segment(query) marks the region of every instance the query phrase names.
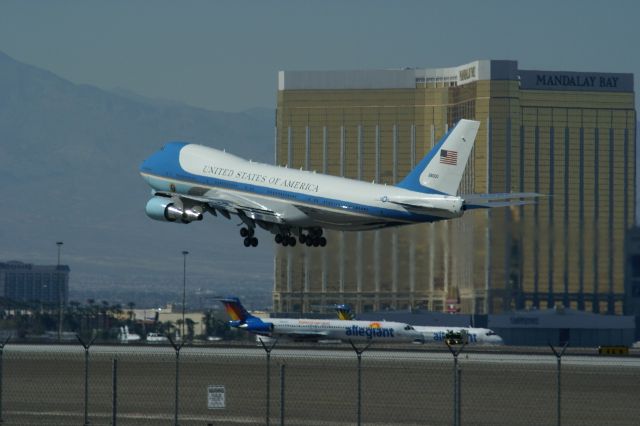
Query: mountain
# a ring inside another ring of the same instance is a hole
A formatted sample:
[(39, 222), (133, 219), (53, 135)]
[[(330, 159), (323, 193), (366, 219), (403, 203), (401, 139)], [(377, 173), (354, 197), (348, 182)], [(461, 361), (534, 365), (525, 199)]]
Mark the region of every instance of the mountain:
[[(214, 292), (231, 291), (244, 293), (244, 288), (260, 287), (259, 293), (269, 294), (273, 280), (273, 249), (270, 238), (262, 238), (260, 246), (250, 252), (244, 248), (236, 227), (210, 215), (201, 223), (186, 225), (162, 223), (148, 219), (143, 211), (151, 191), (138, 176), (138, 167), (143, 159), (171, 140), (194, 142), (222, 149), (258, 161), (273, 162), (273, 110), (259, 109), (236, 113), (210, 111), (171, 101), (150, 99), (122, 89), (111, 92), (92, 86), (75, 84), (45, 70), (19, 62), (0, 52), (0, 186), (3, 190), (3, 206), (0, 218), (0, 261), (13, 260), (42, 264), (54, 264), (56, 260), (56, 241), (63, 241), (62, 262), (71, 267), (71, 297), (82, 301), (87, 294), (96, 295), (96, 291), (108, 300), (109, 294), (122, 294), (130, 289), (182, 294), (182, 250), (188, 250), (188, 281), (192, 287)], [(145, 300), (135, 300), (139, 306)]]

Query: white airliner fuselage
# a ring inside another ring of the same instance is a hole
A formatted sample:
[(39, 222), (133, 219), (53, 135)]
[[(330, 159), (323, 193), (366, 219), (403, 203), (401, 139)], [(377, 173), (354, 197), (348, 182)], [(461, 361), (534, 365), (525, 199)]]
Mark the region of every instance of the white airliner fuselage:
[(418, 333), (412, 326), (403, 323), (380, 321), (350, 321), (315, 319), (275, 319), (263, 320), (273, 325), (271, 332), (255, 333), (271, 337), (282, 337), (294, 340), (340, 340), (345, 342), (350, 340), (354, 342), (371, 340), (390, 343), (400, 343), (421, 342), (422, 334)]
[(258, 242), (254, 230), (258, 226), (275, 234), (277, 244), (296, 245), (296, 235), (300, 242), (312, 246), (324, 246), (326, 242), (322, 229), (358, 231), (425, 222), (431, 222), (459, 217), (468, 209), (524, 204), (524, 202), (504, 202), (509, 199), (530, 197), (536, 194), (478, 194), (461, 197), (456, 194), (479, 127), (479, 121), (460, 120), (405, 178), (395, 186), (378, 184), (248, 161), (228, 153), (204, 146), (179, 142), (169, 143), (158, 152), (145, 160), (140, 168), (140, 174), (151, 187), (154, 195), (147, 204), (146, 211), (151, 218), (162, 221), (189, 223), (202, 219), (205, 212), (226, 216), (237, 215), (245, 225), (240, 232), (246, 246), (256, 246)]
[(432, 343), (439, 344), (444, 344), (448, 334), (451, 333), (460, 333), (464, 332), (468, 337), (468, 344), (489, 345), (503, 345), (504, 343), (502, 338), (490, 329), (469, 327), (447, 327), (425, 326), (413, 326), (415, 330), (421, 334), (423, 338), (423, 343), (428, 344)]
[(237, 297), (229, 297), (220, 300), (231, 319), (229, 325), (257, 335), (273, 338), (283, 337), (287, 339), (299, 341), (319, 341), (334, 340), (358, 342), (363, 341), (377, 341), (391, 343), (402, 343), (419, 341), (423, 338), (413, 327), (407, 324), (395, 322), (374, 321), (308, 319), (291, 319), (271, 318), (263, 320), (250, 314), (242, 305)]

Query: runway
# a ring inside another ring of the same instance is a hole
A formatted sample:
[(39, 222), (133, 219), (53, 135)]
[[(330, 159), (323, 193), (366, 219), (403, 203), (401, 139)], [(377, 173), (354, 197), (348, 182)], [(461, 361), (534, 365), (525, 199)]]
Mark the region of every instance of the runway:
[[(453, 356), (447, 352), (427, 350), (396, 351), (370, 349), (362, 355), (362, 423), (369, 425), (451, 425), (453, 416)], [(462, 423), (475, 425), (556, 424), (556, 357), (549, 355), (464, 352), (459, 356), (462, 380)], [(180, 353), (179, 424), (185, 425), (266, 424), (266, 356), (262, 347), (184, 347)], [(88, 415), (92, 425), (111, 425), (112, 401), (112, 359), (117, 358), (117, 423), (128, 425), (170, 425), (174, 422), (176, 357), (172, 347), (124, 346), (95, 346), (90, 349)], [(7, 345), (3, 355), (3, 424), (82, 424), (84, 412), (84, 349), (78, 345)], [(270, 375), (270, 422), (280, 424), (281, 395), (280, 368), (285, 365), (284, 394), (285, 425), (355, 425), (357, 410), (357, 357), (351, 349), (276, 348), (271, 352)], [(564, 425), (585, 424), (633, 425), (640, 416), (637, 400), (640, 395), (640, 358), (580, 356), (569, 355), (562, 359), (562, 421)], [(225, 409), (209, 409), (207, 405), (208, 385), (223, 385), (225, 389)]]

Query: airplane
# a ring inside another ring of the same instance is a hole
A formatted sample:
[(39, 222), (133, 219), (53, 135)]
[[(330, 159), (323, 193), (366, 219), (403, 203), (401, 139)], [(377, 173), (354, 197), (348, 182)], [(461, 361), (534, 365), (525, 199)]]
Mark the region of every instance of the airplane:
[[(422, 343), (428, 344), (433, 343), (445, 343), (446, 340), (457, 342), (462, 336), (466, 336), (467, 344), (490, 345), (504, 345), (503, 339), (492, 330), (486, 328), (464, 327), (419, 326), (413, 325), (412, 327), (418, 332), (422, 334)], [(350, 306), (344, 304), (340, 304), (335, 307), (339, 320), (354, 320), (355, 316), (351, 310)]]
[(327, 241), (323, 234), (324, 229), (358, 231), (445, 220), (461, 217), (467, 210), (532, 204), (527, 199), (541, 195), (536, 193), (456, 194), (480, 125), (478, 121), (462, 119), (447, 133), (406, 177), (396, 185), (385, 185), (249, 161), (228, 153), (204, 146), (182, 142), (168, 143), (159, 151), (144, 160), (140, 167), (140, 174), (151, 188), (153, 197), (146, 204), (146, 214), (154, 220), (187, 224), (202, 220), (206, 212), (230, 218), (235, 214), (241, 221), (240, 233), (246, 247), (255, 247), (259, 243), (254, 231), (259, 226), (275, 235), (275, 242), (284, 246), (296, 246), (296, 235), (300, 243), (315, 247), (327, 245)]
[(122, 343), (127, 343), (135, 341), (139, 341), (142, 337), (138, 334), (134, 333), (130, 333), (127, 325), (125, 325), (120, 327), (118, 336), (118, 340)]
[(227, 297), (220, 300), (231, 320), (228, 325), (257, 335), (269, 338), (277, 338), (286, 340), (315, 342), (336, 340), (358, 342), (409, 343), (422, 340), (422, 335), (415, 331), (413, 327), (407, 324), (395, 322), (367, 321), (351, 321), (319, 319), (298, 319), (270, 318), (267, 322), (252, 315), (247, 311), (236, 297)]

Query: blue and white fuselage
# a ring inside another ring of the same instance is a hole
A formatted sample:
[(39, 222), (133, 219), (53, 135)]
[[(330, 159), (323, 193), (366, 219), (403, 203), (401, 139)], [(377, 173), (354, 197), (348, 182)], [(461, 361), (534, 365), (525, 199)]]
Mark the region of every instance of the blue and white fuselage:
[[(490, 203), (496, 199), (476, 195), (472, 202), (455, 195), (480, 123), (462, 119), (459, 124), (440, 141), (408, 176), (396, 186), (383, 185), (249, 161), (228, 153), (204, 146), (177, 142), (167, 144), (161, 150), (144, 161), (140, 169), (141, 175), (154, 191), (154, 196), (147, 204), (146, 211), (151, 218), (164, 221), (188, 223), (202, 219), (205, 212), (222, 215), (229, 218), (231, 214), (237, 215), (247, 227), (241, 230), (246, 246), (258, 244), (253, 231), (258, 226), (276, 234), (276, 242), (294, 246), (296, 234), (304, 244), (318, 246), (327, 243), (322, 234), (323, 229), (346, 230), (367, 230), (415, 223), (430, 222), (460, 217), (466, 209), (510, 205), (514, 203)], [(531, 196), (527, 194), (496, 194), (500, 200), (510, 198)]]
[(451, 327), (429, 326), (417, 326), (413, 325), (414, 329), (422, 335), (423, 343), (428, 344), (432, 343), (437, 344), (444, 344), (450, 333), (455, 333), (459, 334), (464, 333), (467, 337), (467, 343), (471, 344), (486, 345), (504, 345), (504, 340), (491, 329), (470, 327)]
[(311, 341), (315, 342), (333, 340), (358, 342), (359, 341), (376, 341), (388, 343), (422, 342), (422, 335), (411, 326), (407, 324), (398, 322), (345, 320), (271, 318), (264, 320), (252, 315), (243, 307), (238, 298), (234, 297), (229, 297), (220, 300), (231, 319), (229, 323), (230, 327), (238, 328), (257, 335), (272, 338), (282, 338), (297, 341)]

